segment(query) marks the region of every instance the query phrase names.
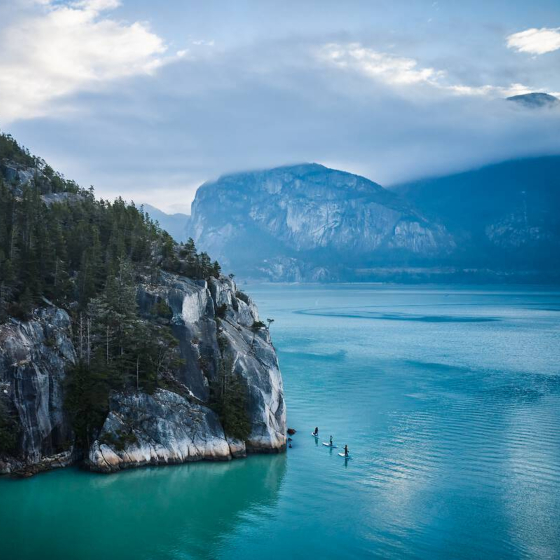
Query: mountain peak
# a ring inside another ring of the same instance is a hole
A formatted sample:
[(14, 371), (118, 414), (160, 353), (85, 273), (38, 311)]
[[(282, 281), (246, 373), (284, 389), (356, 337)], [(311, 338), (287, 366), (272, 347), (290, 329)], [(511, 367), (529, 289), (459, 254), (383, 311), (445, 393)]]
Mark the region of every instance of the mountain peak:
[(312, 162), (302, 162), (300, 163), (288, 164), (270, 168), (257, 169), (228, 173), (222, 175), (215, 181), (208, 181), (212, 184), (227, 181), (232, 181), (245, 180), (249, 177), (259, 178), (276, 176), (288, 174), (297, 177), (303, 177), (319, 173), (327, 173), (331, 172), (349, 174), (345, 172), (332, 169), (318, 163)]
[(534, 92), (532, 93), (524, 94), (513, 96), (506, 98), (509, 101), (515, 102), (529, 108), (533, 108), (552, 107), (560, 104), (560, 100), (556, 96), (541, 92)]
[(361, 176), (312, 163), (287, 166), (226, 176), (205, 185), (197, 191), (192, 207), (190, 233), (197, 244), (213, 254), (223, 256), (225, 265), (234, 265), (237, 273), (249, 277), (265, 277), (287, 280), (310, 279), (314, 281), (335, 277), (341, 268), (362, 266), (382, 262), (394, 249), (401, 261), (414, 261), (449, 253), (453, 243), (446, 231), (438, 223), (430, 223), (400, 196)]
[(408, 210), (408, 204), (397, 195), (378, 184), (364, 177), (344, 171), (330, 168), (318, 163), (303, 163), (224, 175), (213, 181), (207, 182), (198, 189), (192, 208), (193, 217), (200, 204), (208, 198), (214, 200), (218, 197), (223, 199), (223, 204), (232, 204), (236, 212), (243, 206), (242, 201), (249, 198), (263, 202), (272, 200), (291, 199), (320, 202), (327, 200), (338, 201), (361, 199), (404, 211)]

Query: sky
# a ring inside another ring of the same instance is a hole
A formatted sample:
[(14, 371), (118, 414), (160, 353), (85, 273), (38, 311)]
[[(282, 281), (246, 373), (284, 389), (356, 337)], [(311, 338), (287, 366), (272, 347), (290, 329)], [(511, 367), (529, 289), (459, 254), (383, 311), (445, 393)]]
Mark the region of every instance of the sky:
[(168, 212), (188, 212), (198, 185), (226, 173), (311, 161), (360, 174), (386, 186), (423, 177), (445, 174), (511, 158), (560, 153), (560, 109), (531, 110), (503, 100), (506, 96), (536, 91), (560, 95), (560, 2), (556, 0), (436, 0), (164, 0), (0, 0), (0, 128), (82, 186), (94, 185), (97, 196), (146, 202)]

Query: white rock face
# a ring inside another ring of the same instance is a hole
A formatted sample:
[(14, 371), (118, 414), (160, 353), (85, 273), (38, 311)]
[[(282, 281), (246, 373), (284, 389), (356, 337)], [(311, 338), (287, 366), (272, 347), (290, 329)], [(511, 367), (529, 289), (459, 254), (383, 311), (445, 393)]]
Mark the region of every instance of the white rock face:
[[(229, 278), (212, 279), (208, 282), (194, 282), (165, 272), (157, 286), (143, 285), (140, 294), (141, 308), (150, 309), (157, 298), (163, 299), (173, 312), (172, 322), (180, 343), (185, 363), (180, 381), (185, 388), (185, 396), (159, 388), (152, 396), (144, 393), (119, 394), (112, 396), (110, 411), (99, 437), (89, 450), (88, 463), (91, 469), (106, 472), (150, 464), (167, 464), (203, 460), (226, 460), (244, 456), (248, 453), (282, 452), (286, 447), (286, 416), (282, 380), (275, 351), (267, 329), (253, 330), (253, 324), (259, 320), (256, 307), (248, 296), (238, 291), (234, 281)], [(225, 434), (217, 416), (204, 403), (208, 395), (207, 387), (217, 374), (219, 360), (226, 360), (233, 365), (233, 370), (242, 380), (246, 388), (248, 417), (251, 425), (251, 433), (246, 441), (234, 440)]]
[(208, 294), (206, 289), (202, 288), (186, 294), (184, 296), (182, 308), (182, 318), (185, 323), (195, 323), (202, 317), (206, 310), (208, 302)]
[(286, 445), (286, 412), (283, 394), (283, 384), (275, 352), (270, 342), (268, 331), (264, 329), (256, 333), (243, 329), (239, 330), (227, 320), (223, 325), (223, 333), (228, 342), (227, 354), (232, 358), (235, 372), (243, 378), (248, 388), (250, 414), (252, 426), (252, 432), (247, 442), (247, 452), (270, 452), (282, 450)]
[[(405, 249), (416, 254), (424, 254), (437, 253), (441, 237), (445, 235), (445, 230), (440, 226), (435, 226), (428, 228), (417, 221), (403, 220), (397, 223), (394, 230), (394, 236), (390, 243), (390, 247)], [(455, 248), (455, 242), (450, 240), (450, 247)]]
[[(111, 400), (111, 409), (103, 427), (100, 437), (91, 447), (88, 460), (91, 469), (106, 472), (110, 472), (122, 469), (147, 465), (170, 464), (204, 460), (228, 460), (232, 458), (232, 451), (217, 417), (211, 410), (203, 406), (189, 402), (178, 394), (158, 388), (152, 396), (144, 393), (122, 394), (115, 394)], [(242, 443), (236, 446), (232, 443), (236, 457), (241, 455)]]

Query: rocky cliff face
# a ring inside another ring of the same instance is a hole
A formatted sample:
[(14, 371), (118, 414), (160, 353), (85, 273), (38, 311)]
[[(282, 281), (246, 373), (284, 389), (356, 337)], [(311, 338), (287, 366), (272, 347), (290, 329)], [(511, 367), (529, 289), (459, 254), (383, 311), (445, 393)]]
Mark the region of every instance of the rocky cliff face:
[(199, 188), (192, 209), (189, 231), (199, 246), (215, 255), (239, 274), (283, 280), (321, 280), (341, 278), (345, 269), (381, 262), (391, 253), (393, 261), (402, 262), (431, 259), (449, 254), (454, 248), (454, 241), (443, 226), (424, 217), (408, 202), (365, 178), (313, 164), (226, 176)]
[(9, 409), (16, 416), (19, 429), (19, 451), (12, 456), (0, 456), (0, 473), (4, 473), (25, 470), (29, 472), (69, 464), (73, 459), (72, 433), (68, 419), (64, 411), (64, 382), (66, 369), (75, 362), (76, 354), (72, 342), (70, 318), (65, 311), (52, 307), (37, 310), (32, 321), (22, 322), (13, 319), (7, 324), (0, 326), (0, 397), (9, 402)]
[[(200, 460), (226, 460), (253, 452), (276, 452), (284, 450), (286, 445), (285, 410), (282, 381), (275, 352), (267, 330), (251, 328), (259, 319), (256, 307), (247, 296), (238, 292), (233, 281), (228, 278), (194, 281), (163, 271), (157, 283), (140, 282), (137, 294), (140, 309), (148, 311), (157, 300), (164, 300), (173, 312), (172, 325), (184, 363), (169, 382), (170, 389), (158, 389), (151, 395), (142, 392), (114, 393), (110, 399), (109, 412), (99, 436), (87, 451), (86, 461), (91, 469), (106, 472), (149, 464), (164, 464)], [(52, 306), (35, 310), (32, 320), (24, 322), (13, 320), (0, 327), (0, 390), (20, 428), (18, 451), (10, 456), (0, 456), (0, 473), (29, 472), (70, 464), (78, 458), (73, 448), (73, 435), (63, 406), (66, 370), (76, 361), (76, 353), (72, 340), (72, 325), (67, 312)], [(231, 358), (235, 372), (241, 376), (248, 395), (248, 413), (252, 432), (245, 443), (227, 437), (216, 414), (208, 407), (209, 385), (217, 375), (218, 363), (225, 356)]]

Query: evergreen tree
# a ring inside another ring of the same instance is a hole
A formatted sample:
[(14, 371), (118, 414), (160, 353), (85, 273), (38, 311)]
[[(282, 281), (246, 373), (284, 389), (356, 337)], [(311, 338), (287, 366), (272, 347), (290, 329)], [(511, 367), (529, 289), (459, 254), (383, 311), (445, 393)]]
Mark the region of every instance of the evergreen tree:
[(224, 357), (222, 352), (217, 379), (211, 383), (211, 398), (210, 403), (212, 407), (217, 413), (224, 428), (226, 435), (244, 441), (249, 437), (251, 430), (251, 426), (247, 410), (247, 390), (240, 376), (234, 371), (232, 359), (228, 357)]
[(14, 415), (9, 412), (8, 404), (3, 395), (0, 395), (0, 454), (13, 452), (16, 448), (20, 430)]

